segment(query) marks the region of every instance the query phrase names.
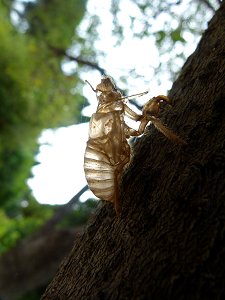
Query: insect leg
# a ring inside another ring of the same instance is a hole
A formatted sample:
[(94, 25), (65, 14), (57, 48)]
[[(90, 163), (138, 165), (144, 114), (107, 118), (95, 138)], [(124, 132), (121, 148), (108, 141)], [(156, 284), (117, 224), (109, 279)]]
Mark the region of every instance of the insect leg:
[(125, 104), (124, 105), (125, 114), (131, 119), (136, 121), (140, 121), (141, 120), (143, 116), (138, 114), (131, 109)]
[(125, 96), (120, 99), (121, 100), (130, 98), (135, 97), (139, 96), (137, 97), (139, 97), (144, 95), (148, 93), (148, 91), (144, 91), (146, 92), (143, 92), (135, 94), (129, 96)]
[(151, 121), (156, 128), (157, 129), (169, 139), (173, 141), (178, 144), (187, 144), (187, 142), (185, 141), (177, 135), (171, 130), (161, 122), (158, 118), (152, 117), (150, 121)]
[(149, 121), (152, 122), (155, 127), (169, 139), (174, 141), (175, 143), (180, 144), (185, 144), (187, 143), (174, 133), (162, 123), (158, 117), (160, 110), (161, 105), (163, 102), (168, 104), (171, 105), (171, 101), (168, 97), (163, 95), (158, 95), (160, 96), (154, 97), (151, 99), (144, 105), (143, 110), (143, 119), (141, 122), (139, 129), (140, 131), (144, 130), (144, 129)]

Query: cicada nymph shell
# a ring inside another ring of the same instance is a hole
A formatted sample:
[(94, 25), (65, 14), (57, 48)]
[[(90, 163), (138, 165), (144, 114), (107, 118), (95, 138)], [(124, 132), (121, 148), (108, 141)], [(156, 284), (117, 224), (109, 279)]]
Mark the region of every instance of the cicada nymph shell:
[(97, 113), (93, 114), (90, 122), (89, 135), (89, 140), (88, 140), (85, 154), (84, 165), (85, 174), (89, 187), (98, 198), (108, 201), (113, 202), (117, 212), (119, 211), (118, 194), (118, 185), (123, 168), (130, 161), (130, 149), (123, 131), (120, 118), (118, 111), (117, 113)]
[(104, 77), (94, 90), (97, 95), (98, 105), (96, 113), (93, 114), (90, 121), (89, 130), (89, 140), (88, 138), (84, 159), (84, 166), (85, 174), (90, 190), (99, 198), (108, 201), (113, 202), (115, 208), (118, 214), (120, 208), (118, 198), (118, 185), (122, 171), (127, 163), (130, 161), (130, 148), (127, 141), (124, 118), (124, 104), (121, 93), (116, 89), (111, 77)]
[[(142, 114), (137, 114), (126, 105), (124, 101), (127, 97), (123, 97), (121, 93), (117, 90), (113, 81), (110, 77), (106, 76), (101, 79), (95, 90), (88, 81), (88, 83), (96, 94), (98, 102), (97, 111), (92, 115), (89, 126), (89, 137), (84, 157), (84, 168), (85, 174), (90, 190), (99, 198), (113, 203), (117, 214), (119, 214), (121, 208), (119, 198), (119, 185), (121, 176), (125, 167), (130, 161), (131, 150), (127, 139), (132, 136), (142, 135), (150, 120), (155, 126), (159, 130), (166, 136), (178, 143), (184, 143), (182, 139), (175, 135), (172, 131), (162, 124), (158, 117), (160, 109), (160, 104), (163, 100), (169, 103), (169, 99), (165, 96), (161, 95), (150, 100), (146, 104), (143, 108)], [(139, 129), (135, 130), (129, 127), (124, 120), (125, 115), (136, 121), (140, 121)], [(139, 96), (147, 93), (147, 92), (134, 95)]]

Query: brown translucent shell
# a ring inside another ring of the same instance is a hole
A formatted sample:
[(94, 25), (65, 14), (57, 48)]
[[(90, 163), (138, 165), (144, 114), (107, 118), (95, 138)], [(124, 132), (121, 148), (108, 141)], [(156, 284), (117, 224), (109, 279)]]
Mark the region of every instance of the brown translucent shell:
[[(91, 191), (100, 199), (112, 202), (118, 215), (121, 209), (119, 198), (119, 185), (122, 174), (125, 167), (130, 161), (131, 155), (131, 150), (127, 140), (132, 136), (138, 136), (143, 134), (148, 123), (152, 122), (156, 128), (168, 138), (179, 144), (185, 144), (185, 142), (162, 123), (159, 118), (160, 106), (162, 102), (170, 104), (170, 99), (162, 94), (149, 100), (143, 107), (142, 114), (138, 114), (129, 108), (124, 102), (125, 97), (122, 97), (121, 93), (117, 90), (113, 81), (110, 77), (106, 76), (101, 79), (101, 81), (95, 89), (89, 84), (96, 94), (98, 102), (97, 111), (92, 115), (89, 126), (89, 137), (84, 157), (84, 169), (87, 182)], [(124, 120), (125, 115), (136, 121), (140, 121), (139, 129), (135, 130), (127, 125)]]

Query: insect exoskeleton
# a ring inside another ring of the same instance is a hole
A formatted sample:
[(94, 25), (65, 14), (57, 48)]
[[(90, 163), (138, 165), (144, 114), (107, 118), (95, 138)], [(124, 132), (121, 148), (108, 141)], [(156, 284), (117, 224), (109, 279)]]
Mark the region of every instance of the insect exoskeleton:
[(90, 189), (100, 199), (113, 202), (117, 212), (119, 212), (118, 191), (118, 186), (123, 168), (130, 161), (130, 149), (127, 141), (121, 129), (119, 114), (117, 111), (117, 114), (109, 113), (97, 113), (93, 114), (90, 122), (89, 135), (89, 140), (87, 141), (87, 145), (85, 153), (84, 164), (85, 175)]
[[(162, 132), (165, 136), (174, 141), (181, 144), (185, 142), (164, 125), (162, 123), (158, 117), (160, 112), (160, 107), (163, 101), (170, 104), (169, 98), (165, 96), (161, 95), (153, 98), (146, 103), (143, 108), (142, 114), (138, 114), (128, 107), (124, 100), (127, 98), (135, 96), (142, 96), (148, 92), (144, 92), (127, 97), (123, 97), (121, 93), (117, 90), (113, 81), (109, 76), (104, 76), (94, 90), (91, 84), (87, 82), (96, 94), (98, 104), (96, 112), (92, 115), (89, 126), (89, 137), (84, 157), (84, 168), (85, 174), (90, 190), (99, 198), (113, 203), (117, 214), (119, 214), (121, 207), (119, 199), (119, 187), (120, 181), (124, 168), (130, 161), (131, 150), (127, 140), (132, 136), (138, 136), (143, 134), (148, 123), (152, 122), (158, 130)], [(136, 121), (140, 121), (139, 129), (135, 130), (127, 125), (124, 120), (125, 115), (131, 119)]]
[(142, 114), (143, 112), (143, 121), (142, 119), (143, 125), (141, 126), (146, 127), (145, 123), (152, 122), (153, 125), (163, 134), (169, 139), (178, 144), (186, 144), (186, 142), (167, 127), (167, 126), (163, 124), (159, 118), (160, 110), (161, 106), (163, 103), (167, 104), (171, 106), (171, 101), (168, 97), (163, 95), (158, 95), (160, 96), (154, 97), (147, 102), (143, 107)]
[(89, 84), (96, 94), (98, 102), (97, 111), (92, 115), (89, 126), (89, 137), (84, 157), (84, 168), (85, 174), (90, 190), (100, 199), (113, 202), (117, 215), (120, 211), (119, 194), (119, 185), (121, 176), (124, 168), (130, 160), (130, 147), (126, 139), (132, 135), (137, 135), (137, 132), (131, 128), (124, 122), (124, 114), (135, 120), (140, 120), (141, 116), (132, 111), (124, 102), (125, 97), (117, 90), (113, 81), (110, 77), (107, 76), (102, 78), (100, 83), (96, 86), (96, 90)]

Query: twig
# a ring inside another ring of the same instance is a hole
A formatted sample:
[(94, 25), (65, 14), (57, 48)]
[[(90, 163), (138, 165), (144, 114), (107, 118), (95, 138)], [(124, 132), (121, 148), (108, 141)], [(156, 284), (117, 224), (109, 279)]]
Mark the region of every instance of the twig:
[(49, 48), (58, 56), (64, 56), (68, 58), (68, 59), (72, 61), (76, 61), (78, 64), (85, 65), (97, 70), (103, 75), (105, 74), (105, 70), (96, 64), (96, 63), (88, 61), (89, 60), (81, 59), (83, 58), (73, 56), (67, 53), (66, 50), (50, 45), (49, 44)]
[(42, 227), (38, 233), (39, 235), (40, 231), (42, 233), (50, 230), (61, 221), (63, 220), (66, 215), (70, 213), (73, 206), (78, 202), (80, 197), (84, 192), (88, 190), (88, 186), (86, 185), (67, 203), (63, 205), (60, 206), (55, 213)]

